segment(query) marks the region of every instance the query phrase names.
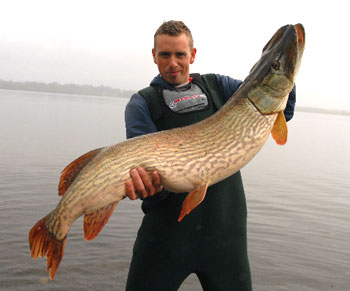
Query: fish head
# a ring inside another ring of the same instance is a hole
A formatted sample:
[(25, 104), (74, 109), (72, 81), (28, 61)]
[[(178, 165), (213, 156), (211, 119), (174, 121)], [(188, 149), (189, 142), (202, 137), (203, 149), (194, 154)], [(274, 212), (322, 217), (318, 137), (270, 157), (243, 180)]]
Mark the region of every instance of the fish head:
[(293, 88), (295, 80), (301, 61), (305, 44), (305, 32), (301, 23), (294, 25), (287, 25), (280, 28), (273, 36), (265, 46), (260, 59), (252, 68), (247, 78), (251, 86), (248, 91), (248, 98), (262, 114), (270, 114), (282, 111), (285, 109), (289, 94)]

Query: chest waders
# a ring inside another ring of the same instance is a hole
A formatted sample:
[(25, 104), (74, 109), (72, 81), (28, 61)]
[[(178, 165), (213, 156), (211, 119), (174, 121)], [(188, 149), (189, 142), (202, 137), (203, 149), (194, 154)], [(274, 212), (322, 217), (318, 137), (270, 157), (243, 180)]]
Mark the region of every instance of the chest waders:
[[(150, 199), (144, 199), (142, 207), (145, 214), (135, 242), (126, 291), (168, 291), (177, 290), (189, 274), (195, 273), (198, 277), (204, 290), (213, 291), (247, 291), (251, 290), (250, 270), (247, 253), (246, 230), (246, 220), (247, 214), (245, 196), (240, 171), (232, 176), (208, 188), (205, 200), (180, 222), (177, 221), (183, 201), (188, 193), (171, 193), (163, 199), (158, 200)], [(193, 83), (197, 84), (208, 97), (208, 106), (202, 110), (184, 113), (176, 113), (169, 109), (164, 102), (161, 88), (148, 87), (140, 92), (148, 103), (152, 117), (159, 131), (191, 124), (210, 116), (218, 110), (225, 102), (217, 83), (215, 75), (209, 75), (197, 76), (193, 79)]]

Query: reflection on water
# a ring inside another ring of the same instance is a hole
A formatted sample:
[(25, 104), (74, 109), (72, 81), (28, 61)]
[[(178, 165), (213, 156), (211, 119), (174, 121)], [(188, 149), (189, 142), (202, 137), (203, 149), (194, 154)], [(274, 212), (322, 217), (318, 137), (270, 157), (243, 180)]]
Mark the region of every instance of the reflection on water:
[[(65, 255), (54, 281), (49, 281), (44, 259), (33, 261), (30, 257), (27, 239), (28, 231), (37, 220), (48, 213), (58, 203), (57, 186), (60, 171), (72, 160), (84, 152), (123, 140), (125, 136), (123, 117), (126, 99), (23, 92), (0, 90), (0, 132), (1, 136), (0, 151), (0, 290), (87, 290), (124, 290), (133, 244), (142, 215), (139, 201), (124, 201), (118, 205), (109, 222), (98, 237), (90, 242), (83, 241), (82, 218), (73, 225), (68, 237)], [(249, 253), (255, 290), (348, 290), (350, 283), (350, 210), (349, 186), (350, 170), (349, 135), (350, 117), (298, 112), (289, 125), (289, 140), (286, 146), (280, 148), (270, 140), (254, 160), (242, 171), (248, 202), (248, 221)], [(180, 290), (202, 290), (195, 276), (191, 275), (184, 283)]]

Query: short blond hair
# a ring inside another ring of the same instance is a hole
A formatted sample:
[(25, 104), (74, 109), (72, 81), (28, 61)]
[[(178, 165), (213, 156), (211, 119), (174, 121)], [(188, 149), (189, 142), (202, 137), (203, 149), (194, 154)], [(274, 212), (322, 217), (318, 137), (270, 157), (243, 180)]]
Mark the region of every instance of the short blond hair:
[(189, 38), (189, 44), (191, 51), (193, 48), (193, 39), (192, 34), (190, 30), (182, 21), (177, 21), (171, 20), (169, 21), (165, 21), (157, 30), (154, 36), (154, 48), (155, 50), (156, 42), (156, 36), (162, 34), (164, 34), (172, 36), (178, 36), (183, 33), (185, 33)]

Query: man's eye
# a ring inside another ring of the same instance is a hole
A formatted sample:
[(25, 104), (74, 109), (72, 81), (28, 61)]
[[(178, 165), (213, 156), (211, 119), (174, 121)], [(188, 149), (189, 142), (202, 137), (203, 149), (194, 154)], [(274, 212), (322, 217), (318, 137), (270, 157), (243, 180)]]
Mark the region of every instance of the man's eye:
[(184, 57), (186, 54), (182, 52), (180, 52), (175, 54), (177, 55), (175, 56), (180, 57)]
[(170, 55), (170, 54), (165, 52), (161, 52), (159, 55), (162, 57), (169, 57)]

